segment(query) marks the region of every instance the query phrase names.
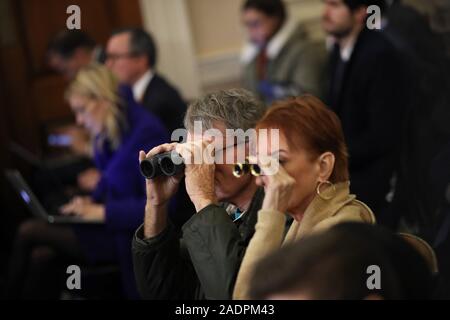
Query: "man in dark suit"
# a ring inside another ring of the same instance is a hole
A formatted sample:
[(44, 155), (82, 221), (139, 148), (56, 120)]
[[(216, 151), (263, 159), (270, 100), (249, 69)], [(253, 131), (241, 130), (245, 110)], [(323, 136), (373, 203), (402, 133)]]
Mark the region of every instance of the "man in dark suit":
[(155, 71), (157, 56), (157, 52), (155, 44), (151, 36), (143, 30), (138, 28), (124, 28), (113, 33), (108, 42), (106, 52), (106, 65), (112, 70), (122, 83), (130, 85), (132, 88), (135, 100), (158, 117), (166, 127), (170, 134), (176, 129), (182, 127), (182, 122), (186, 109), (186, 105), (177, 90)]
[(47, 57), (49, 66), (55, 71), (62, 75), (69, 81), (73, 79), (81, 68), (93, 62), (104, 63), (104, 48), (96, 43), (88, 34), (80, 30), (70, 30), (64, 29), (57, 33), (49, 42), (47, 50)]
[(369, 30), (367, 26), (367, 7), (372, 4), (380, 4), (384, 1), (366, 0), (324, 0), (323, 27), (329, 37), (333, 49), (329, 61), (329, 81), (328, 104), (340, 117), (347, 142), (350, 160), (351, 188), (358, 198), (369, 205), (377, 215), (379, 222), (388, 223), (388, 217), (384, 216), (388, 204), (387, 197), (390, 191), (396, 165), (403, 110), (406, 106), (402, 61), (393, 45), (378, 30)]

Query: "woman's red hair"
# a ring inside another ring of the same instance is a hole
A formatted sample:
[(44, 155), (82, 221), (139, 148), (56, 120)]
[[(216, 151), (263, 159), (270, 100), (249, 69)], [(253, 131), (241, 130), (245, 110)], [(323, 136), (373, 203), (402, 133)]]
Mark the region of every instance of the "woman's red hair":
[(341, 123), (336, 114), (326, 106), (316, 97), (309, 95), (302, 96), (281, 101), (274, 104), (257, 124), (257, 129), (264, 129), (275, 128), (280, 130), (286, 138), (291, 150), (298, 150), (303, 149), (308, 151), (314, 159), (326, 152), (330, 152), (334, 154), (335, 158), (335, 164), (329, 180), (334, 183), (343, 182), (349, 180), (348, 165), (348, 155)]

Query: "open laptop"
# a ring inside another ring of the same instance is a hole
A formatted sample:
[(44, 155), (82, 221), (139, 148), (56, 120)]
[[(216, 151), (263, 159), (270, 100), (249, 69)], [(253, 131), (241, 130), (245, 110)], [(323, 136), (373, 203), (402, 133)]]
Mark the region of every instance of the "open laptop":
[(58, 212), (48, 212), (42, 205), (34, 193), (26, 182), (21, 174), (18, 170), (6, 170), (5, 174), (7, 178), (11, 183), (19, 195), (22, 200), (30, 210), (33, 215), (37, 217), (45, 220), (50, 223), (61, 224), (69, 223), (84, 224), (100, 224), (103, 222), (91, 221), (87, 221), (80, 217), (76, 216), (68, 216), (62, 215)]

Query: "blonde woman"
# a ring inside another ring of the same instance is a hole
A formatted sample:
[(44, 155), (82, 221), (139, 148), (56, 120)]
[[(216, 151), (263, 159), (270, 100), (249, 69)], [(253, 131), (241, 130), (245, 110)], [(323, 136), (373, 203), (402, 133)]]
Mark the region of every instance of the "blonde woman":
[[(139, 165), (136, 158), (141, 149), (148, 149), (167, 141), (165, 128), (154, 116), (135, 103), (130, 88), (121, 87), (108, 69), (99, 65), (91, 65), (81, 69), (66, 91), (66, 98), (76, 118), (77, 123), (87, 129), (93, 138), (93, 152), (96, 166), (102, 175), (94, 192), (88, 197), (76, 197), (60, 209), (62, 214), (78, 216), (87, 221), (97, 222), (97, 224), (83, 224), (71, 226), (51, 225), (39, 220), (29, 220), (22, 224), (18, 233), (11, 262), (9, 296), (17, 298), (57, 298), (58, 289), (54, 272), (46, 276), (48, 270), (55, 270), (56, 257), (78, 263), (92, 263), (117, 261), (120, 265), (125, 294), (131, 298), (137, 297), (132, 269), (131, 252), (131, 241), (133, 232), (142, 221), (146, 199), (145, 190), (145, 182), (139, 171)], [(66, 270), (57, 269), (60, 273)]]

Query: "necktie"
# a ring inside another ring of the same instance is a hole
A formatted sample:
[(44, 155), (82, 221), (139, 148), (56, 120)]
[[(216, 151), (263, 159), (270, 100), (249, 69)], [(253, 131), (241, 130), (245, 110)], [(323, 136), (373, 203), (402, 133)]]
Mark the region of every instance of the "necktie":
[(340, 50), (340, 46), (336, 43), (334, 46), (331, 59), (331, 78), (329, 98), (329, 102), (332, 109), (336, 110), (338, 109), (339, 99), (342, 92), (346, 63), (346, 62), (342, 60)]
[(256, 64), (257, 72), (257, 76), (258, 80), (265, 80), (267, 75), (267, 68), (268, 60), (266, 46), (265, 44), (261, 49), (257, 57)]

